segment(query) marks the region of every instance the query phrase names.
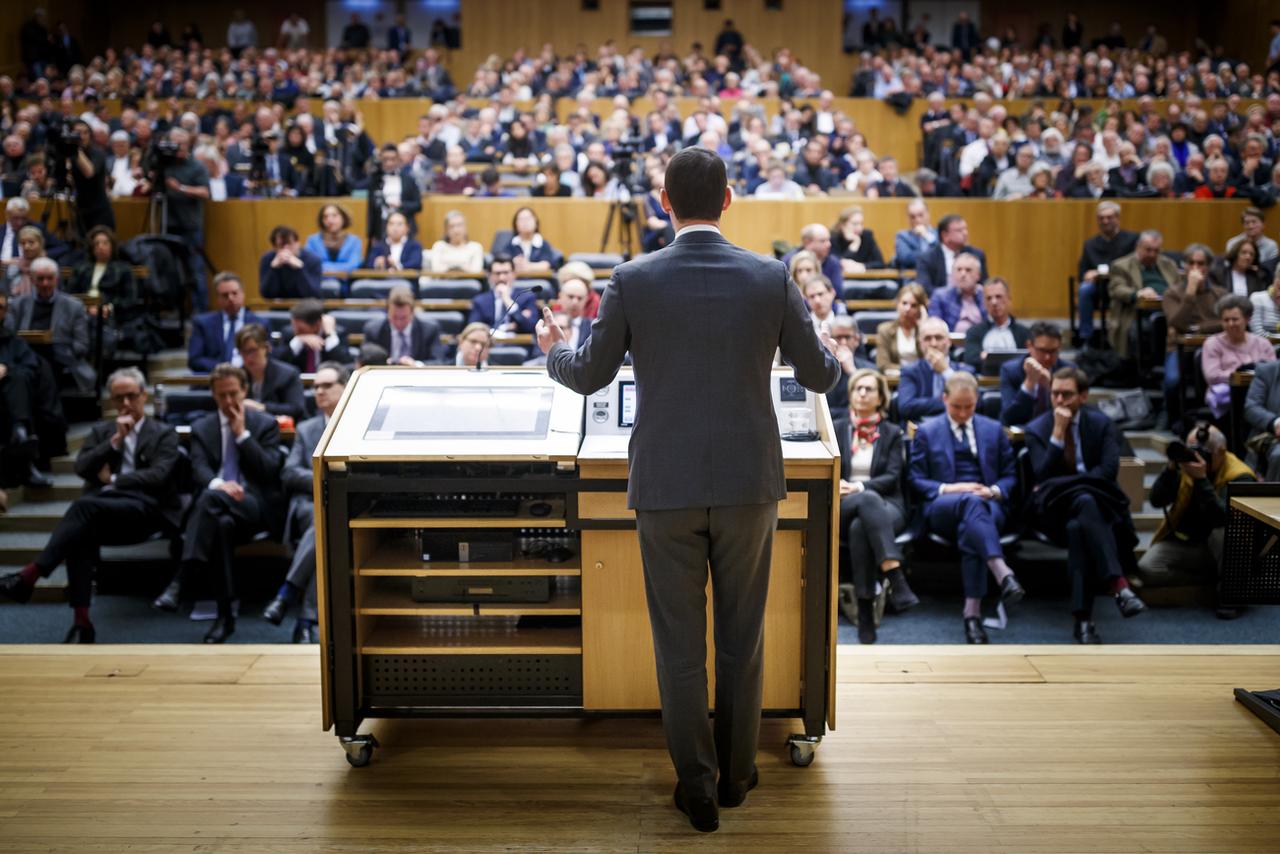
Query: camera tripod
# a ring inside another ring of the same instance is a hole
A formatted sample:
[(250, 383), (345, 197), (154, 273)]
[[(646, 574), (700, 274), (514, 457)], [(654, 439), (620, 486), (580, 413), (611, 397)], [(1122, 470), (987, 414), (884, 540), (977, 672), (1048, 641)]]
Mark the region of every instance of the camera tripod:
[(620, 183), (618, 187), (618, 196), (611, 201), (601, 239), (600, 252), (607, 252), (610, 237), (615, 219), (619, 221), (618, 238), (624, 261), (629, 261), (633, 256), (634, 242), (638, 219), (637, 204), (633, 199), (631, 189)]

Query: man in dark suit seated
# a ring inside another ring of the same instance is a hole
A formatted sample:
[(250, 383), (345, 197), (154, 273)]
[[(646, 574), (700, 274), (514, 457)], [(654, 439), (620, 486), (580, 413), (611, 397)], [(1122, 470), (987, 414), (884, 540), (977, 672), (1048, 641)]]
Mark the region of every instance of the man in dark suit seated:
[(51, 343), (34, 345), (32, 349), (52, 366), (60, 388), (74, 387), (82, 391), (92, 391), (95, 379), (94, 369), (88, 362), (90, 343), (87, 314), (83, 303), (59, 289), (59, 267), (51, 258), (43, 257), (31, 261), (30, 272), (35, 289), (33, 294), (13, 298), (5, 322), (11, 331), (49, 331), (53, 337)]
[(951, 271), (956, 257), (961, 253), (967, 253), (976, 257), (980, 265), (980, 281), (985, 281), (988, 277), (985, 253), (981, 250), (968, 245), (968, 230), (966, 221), (960, 215), (950, 214), (943, 217), (938, 223), (938, 242), (931, 245), (921, 253), (916, 262), (916, 279), (930, 295), (936, 290), (951, 284)]
[(881, 180), (870, 187), (867, 196), (872, 197), (900, 197), (913, 198), (917, 195), (910, 185), (899, 179), (896, 159), (890, 156), (882, 157), (876, 167), (881, 176)]
[(950, 336), (945, 322), (938, 318), (930, 317), (920, 325), (920, 341), (924, 352), (917, 361), (902, 368), (898, 388), (898, 410), (900, 420), (919, 423), (930, 416), (941, 414), (945, 410), (944, 393), (946, 382), (957, 373), (973, 373), (968, 365), (955, 362), (950, 358)]
[(74, 613), (73, 624), (63, 642), (70, 643), (94, 643), (97, 635), (89, 617), (94, 572), (100, 545), (124, 545), (144, 541), (158, 531), (177, 531), (180, 510), (174, 476), (179, 459), (178, 434), (162, 421), (146, 416), (147, 391), (142, 373), (133, 367), (116, 370), (108, 382), (110, 396), (119, 413), (114, 419), (96, 423), (76, 458), (75, 471), (84, 481), (84, 495), (74, 501), (58, 523), (40, 555), (18, 572), (0, 577), (0, 593), (21, 603), (29, 600), (39, 577), (48, 577), (65, 560), (68, 578), (68, 602)]
[(330, 361), (348, 364), (353, 361), (349, 348), (338, 333), (334, 318), (325, 313), (324, 304), (321, 300), (309, 298), (298, 302), (290, 311), (293, 334), (288, 340), (281, 343), (272, 354), (274, 359), (292, 366), (302, 373), (314, 374), (321, 362)]
[(961, 567), (965, 597), (963, 617), (966, 640), (973, 645), (989, 643), (981, 618), (981, 600), (987, 591), (987, 572), (993, 574), (999, 586), (1002, 601), (1014, 605), (1025, 593), (1005, 561), (999, 538), (1006, 516), (1005, 505), (1016, 485), (1015, 457), (1010, 443), (998, 421), (974, 414), (978, 400), (978, 383), (971, 374), (957, 373), (947, 380), (944, 396), (945, 413), (923, 423), (916, 432), (910, 454), (910, 478), (913, 491), (924, 504), (924, 516), (927, 528), (957, 543), (961, 554)]
[(443, 360), (443, 346), (440, 340), (440, 329), (437, 323), (428, 318), (416, 315), (412, 290), (407, 286), (399, 285), (392, 288), (387, 297), (387, 314), (385, 318), (373, 318), (366, 322), (363, 329), (365, 343), (373, 343), (383, 348), (388, 355), (388, 364), (397, 365), (420, 366), (426, 364), (440, 364)]
[(296, 231), (288, 226), (278, 226), (271, 231), (270, 241), (273, 248), (262, 256), (259, 268), (260, 292), (265, 299), (285, 298), (322, 297), (322, 260), (314, 254), (303, 249)]
[(279, 626), (289, 607), (301, 603), (302, 607), (294, 627), (292, 638), (294, 643), (317, 643), (316, 559), (313, 492), (313, 473), (311, 458), (348, 382), (350, 372), (347, 365), (324, 361), (315, 372), (314, 391), (319, 414), (300, 423), (281, 472), (284, 491), (289, 500), (283, 541), (295, 551), (285, 580), (275, 597), (264, 609), (263, 618)]
[[(1269, 482), (1280, 482), (1280, 360), (1261, 363), (1256, 369), (1254, 377), (1248, 388), (1244, 414), (1251, 431), (1250, 446), (1261, 445), (1255, 454), (1262, 454), (1265, 450), (1265, 458), (1256, 459), (1254, 467), (1265, 472), (1265, 480)], [(1259, 436), (1270, 437), (1273, 441), (1257, 440)]]
[(467, 323), (482, 323), (491, 328), (497, 327), (496, 338), (506, 333), (532, 334), (539, 318), (536, 295), (531, 291), (524, 291), (513, 298), (512, 293), (515, 277), (512, 259), (505, 255), (497, 255), (492, 260), (489, 271), (490, 289), (474, 296)]
[(219, 304), (218, 310), (198, 315), (193, 318), (188, 357), (188, 368), (195, 373), (206, 373), (219, 363), (228, 362), (238, 367), (242, 365), (239, 354), (235, 346), (235, 336), (245, 325), (252, 324), (266, 325), (265, 321), (245, 307), (245, 299), (243, 287), (238, 275), (233, 272), (225, 271), (214, 276), (213, 285)]
[(269, 342), (265, 328), (256, 324), (251, 324), (237, 333), (236, 343), (248, 381), (248, 392), (245, 402), (246, 407), (273, 416), (287, 416), (297, 423), (306, 416), (305, 396), (299, 372), (295, 367), (270, 357)]
[[(9, 474), (25, 485), (45, 487), (52, 485), (52, 480), (35, 466), (40, 454), (40, 446), (34, 419), (37, 409), (37, 388), (41, 366), (39, 358), (26, 342), (6, 325), (9, 296), (0, 290), (0, 400), (4, 405), (0, 409), (0, 481)], [(8, 472), (2, 470), (5, 463), (10, 467)]]
[(225, 363), (216, 366), (210, 374), (211, 391), (219, 411), (205, 415), (192, 425), (190, 454), (193, 480), (199, 490), (187, 518), (178, 577), (153, 604), (158, 610), (177, 610), (179, 597), (194, 598), (196, 589), (209, 588), (217, 602), (217, 617), (203, 639), (205, 643), (224, 643), (235, 631), (232, 551), (236, 545), (271, 527), (274, 508), (280, 507), (279, 476), (284, 457), (275, 418), (246, 406), (249, 379), (244, 370)]
[(1062, 344), (1062, 331), (1052, 323), (1039, 322), (1031, 326), (1028, 342), (1029, 356), (1021, 362), (1014, 360), (1003, 364), (1000, 373), (1001, 421), (1007, 426), (1019, 426), (1052, 409), (1051, 394), (1051, 377), (1059, 368), (1071, 366), (1058, 358)]
[(1072, 582), (1071, 606), (1074, 637), (1079, 644), (1101, 643), (1091, 618), (1094, 590), (1100, 587), (1114, 597), (1123, 617), (1133, 617), (1145, 611), (1145, 605), (1130, 588), (1124, 571), (1136, 572), (1134, 555), (1137, 539), (1125, 494), (1115, 485), (1119, 470), (1120, 437), (1110, 418), (1087, 404), (1089, 387), (1087, 374), (1071, 366), (1054, 371), (1051, 389), (1053, 410), (1039, 415), (1026, 425), (1026, 445), (1030, 454), (1034, 487), (1032, 510), (1037, 526), (1059, 545), (1068, 548), (1068, 567)]
[(404, 213), (395, 210), (387, 217), (385, 225), (385, 239), (373, 242), (365, 263), (368, 268), (380, 270), (402, 270), (417, 271), (423, 268), (423, 247), (419, 241), (409, 236), (410, 230), (409, 222)]
[[(842, 378), (826, 396), (833, 419), (846, 417), (850, 404), (848, 383), (857, 370), (866, 369), (877, 370), (874, 362), (864, 357), (861, 353), (862, 337), (853, 318), (847, 315), (831, 317), (829, 336), (836, 346), (836, 356), (841, 365)], [(889, 401), (887, 395), (883, 405), (887, 409)]]
[(994, 277), (983, 286), (983, 301), (987, 316), (983, 322), (969, 327), (965, 336), (963, 361), (976, 370), (980, 368), (987, 354), (995, 350), (1026, 349), (1030, 336), (1030, 330), (1024, 325), (1017, 322), (1011, 313), (1011, 294), (1007, 281), (999, 277)]

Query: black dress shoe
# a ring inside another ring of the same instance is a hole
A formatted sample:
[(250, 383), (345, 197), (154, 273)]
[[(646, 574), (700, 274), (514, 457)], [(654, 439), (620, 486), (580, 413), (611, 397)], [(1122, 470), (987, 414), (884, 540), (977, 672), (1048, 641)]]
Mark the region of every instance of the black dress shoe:
[(1101, 644), (1102, 640), (1096, 630), (1096, 626), (1091, 621), (1085, 620), (1076, 620), (1073, 631), (1074, 637), (1077, 643), (1086, 645), (1093, 644)]
[(1121, 589), (1115, 596), (1116, 603), (1122, 616), (1126, 618), (1130, 618), (1138, 615), (1145, 611), (1147, 606), (1132, 590), (1126, 587)]
[(264, 609), (262, 615), (264, 619), (274, 625), (278, 626), (282, 623), (288, 607), (288, 603), (282, 598), (276, 596)]
[(902, 568), (898, 567), (886, 573), (886, 580), (888, 584), (889, 603), (895, 612), (902, 613), (919, 604), (919, 599), (910, 588)]
[(24, 486), (34, 488), (51, 488), (54, 484), (52, 478), (42, 472), (32, 463), (29, 467), (23, 478)]
[(172, 581), (165, 589), (152, 603), (152, 608), (160, 611), (169, 612), (176, 612), (179, 607), (179, 597), (180, 587), (178, 581)]
[(18, 571), (0, 576), (0, 595), (18, 603), (25, 603), (29, 601), (32, 595), (34, 587), (26, 582)]
[(744, 801), (748, 792), (756, 788), (759, 782), (758, 769), (753, 769), (752, 773), (745, 786), (725, 786), (722, 779), (717, 791), (719, 807), (724, 808), (734, 808), (740, 806)]
[(858, 620), (857, 624), (859, 643), (868, 645), (876, 643), (877, 637), (874, 609), (875, 609), (875, 599), (857, 599)]
[(64, 639), (63, 643), (68, 644), (74, 643), (89, 644), (96, 642), (96, 631), (92, 625), (84, 625), (74, 624), (70, 629)]
[(214, 621), (211, 627), (204, 637), (203, 642), (207, 644), (220, 644), (225, 642), (235, 631), (235, 618), (230, 616), (219, 616)]
[(318, 636), (317, 627), (314, 623), (299, 621), (294, 626), (292, 637), (292, 642), (296, 644), (310, 644), (318, 642)]
[(1001, 598), (1006, 605), (1012, 605), (1021, 601), (1025, 595), (1025, 591), (1013, 574), (1008, 574), (1000, 584)]
[(674, 794), (674, 801), (676, 808), (689, 817), (690, 823), (695, 829), (701, 832), (713, 832), (717, 830), (719, 825), (718, 814), (718, 807), (715, 800), (707, 797), (700, 797), (689, 799), (684, 797), (681, 785), (677, 783)]
[(988, 644), (989, 640), (982, 623), (981, 617), (966, 617), (964, 620), (964, 627), (967, 644)]

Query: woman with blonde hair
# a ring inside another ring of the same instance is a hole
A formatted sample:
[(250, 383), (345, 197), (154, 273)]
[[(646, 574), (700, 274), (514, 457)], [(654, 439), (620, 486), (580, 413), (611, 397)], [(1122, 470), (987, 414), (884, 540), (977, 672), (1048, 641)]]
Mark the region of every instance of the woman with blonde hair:
[(876, 367), (882, 371), (895, 371), (917, 360), (922, 352), (919, 329), (920, 323), (927, 315), (929, 297), (922, 285), (913, 282), (906, 285), (899, 291), (895, 303), (897, 319), (881, 323), (876, 331)]
[(789, 272), (794, 283), (803, 292), (805, 284), (812, 278), (821, 273), (821, 266), (815, 254), (807, 250), (801, 250), (793, 255), (789, 263)]

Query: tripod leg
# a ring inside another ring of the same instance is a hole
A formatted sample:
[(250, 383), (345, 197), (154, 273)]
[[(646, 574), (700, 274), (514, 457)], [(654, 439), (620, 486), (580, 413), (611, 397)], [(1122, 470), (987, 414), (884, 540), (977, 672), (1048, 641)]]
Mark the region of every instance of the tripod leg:
[(607, 249), (613, 223), (615, 213), (618, 212), (617, 202), (611, 203), (607, 216), (606, 222), (601, 241), (600, 253), (604, 253)]

